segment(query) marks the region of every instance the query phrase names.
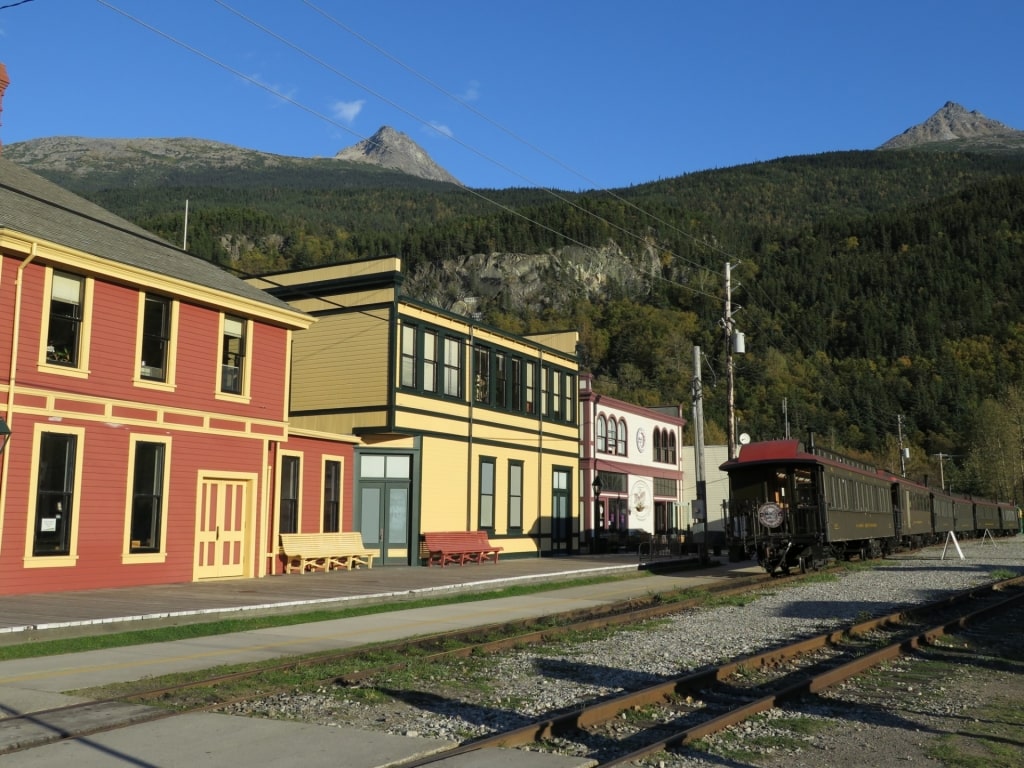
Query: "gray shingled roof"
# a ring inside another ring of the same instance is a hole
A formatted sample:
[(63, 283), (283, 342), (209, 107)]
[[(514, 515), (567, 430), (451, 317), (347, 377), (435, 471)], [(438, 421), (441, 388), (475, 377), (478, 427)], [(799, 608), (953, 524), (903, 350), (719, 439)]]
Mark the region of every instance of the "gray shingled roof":
[(186, 281), (234, 296), (297, 312), (289, 305), (208, 262), (193, 256), (135, 225), (12, 162), (0, 158), (0, 228), (6, 228), (123, 264)]

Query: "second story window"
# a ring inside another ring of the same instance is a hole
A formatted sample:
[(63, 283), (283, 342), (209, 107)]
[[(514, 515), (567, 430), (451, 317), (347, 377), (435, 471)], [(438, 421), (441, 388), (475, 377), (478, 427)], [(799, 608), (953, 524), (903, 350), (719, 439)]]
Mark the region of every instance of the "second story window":
[(444, 342), (444, 394), (451, 397), (461, 398), (463, 394), (462, 374), (463, 370), (463, 353), (462, 342), (458, 339), (445, 337)]
[(608, 423), (606, 418), (603, 415), (598, 417), (596, 424), (596, 452), (602, 453), (607, 452), (607, 433)]
[(494, 404), (498, 407), (503, 408), (507, 408), (509, 404), (508, 399), (508, 383), (507, 358), (505, 354), (500, 352), (495, 352), (494, 400)]
[(536, 412), (536, 363), (529, 361), (525, 361), (525, 408), (526, 412), (531, 414)]
[(221, 391), (230, 394), (241, 394), (243, 390), (243, 379), (246, 345), (245, 331), (247, 322), (242, 318), (231, 316), (224, 316), (221, 354)]
[(474, 372), (474, 401), (478, 403), (490, 403), (490, 388), (491, 379), (490, 362), (490, 349), (478, 346), (473, 348)]
[(166, 381), (170, 332), (170, 314), (171, 304), (169, 300), (161, 296), (146, 295), (144, 303), (140, 369), (141, 378), (154, 381)]
[(415, 326), (403, 324), (401, 330), (401, 353), (400, 376), (400, 385), (404, 387), (416, 387), (417, 359), (416, 349), (417, 345), (417, 330)]
[(437, 386), (438, 348), (437, 335), (434, 331), (425, 331), (423, 335), (423, 390), (429, 392), (437, 392)]
[(73, 367), (79, 367), (80, 363), (79, 359), (83, 320), (84, 278), (64, 273), (54, 272), (52, 278), (46, 358), (48, 363)]

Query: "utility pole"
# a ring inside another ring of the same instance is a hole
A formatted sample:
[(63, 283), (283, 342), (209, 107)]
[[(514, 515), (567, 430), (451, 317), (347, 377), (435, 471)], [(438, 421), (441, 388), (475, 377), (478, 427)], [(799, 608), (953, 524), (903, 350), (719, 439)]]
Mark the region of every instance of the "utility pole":
[(735, 458), (737, 454), (736, 445), (735, 422), (734, 379), (733, 346), (733, 328), (731, 294), (731, 264), (727, 261), (725, 265), (725, 300), (723, 323), (726, 359), (727, 387), (727, 436), (728, 456), (730, 460)]
[(898, 440), (901, 476), (906, 476), (906, 467), (905, 465), (906, 453), (903, 446), (903, 430), (902, 432), (904, 418), (902, 414), (899, 414), (897, 418), (898, 426)]
[(693, 351), (693, 413), (695, 458), (696, 502), (693, 517), (696, 521), (704, 524), (704, 531), (699, 550), (699, 557), (701, 562), (705, 562), (707, 558), (708, 533), (707, 528), (707, 499), (705, 457), (703, 401), (700, 347), (694, 346)]
[(940, 467), (940, 488), (944, 491), (946, 490), (944, 480), (944, 459), (949, 458), (953, 458), (959, 455), (947, 454), (940, 452), (932, 455), (938, 458)]

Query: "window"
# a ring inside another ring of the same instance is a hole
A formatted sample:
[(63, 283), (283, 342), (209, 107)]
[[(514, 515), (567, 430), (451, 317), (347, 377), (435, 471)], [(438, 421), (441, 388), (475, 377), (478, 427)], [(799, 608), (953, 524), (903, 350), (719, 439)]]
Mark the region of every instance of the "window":
[(616, 454), (618, 444), (617, 437), (618, 422), (613, 418), (608, 419), (607, 440), (607, 453)]
[(607, 452), (607, 431), (608, 423), (604, 415), (598, 417), (596, 425), (596, 446), (595, 450), (602, 453)]
[(400, 375), (400, 385), (404, 387), (416, 387), (417, 358), (416, 354), (417, 338), (417, 327), (403, 324), (401, 330), (401, 352)]
[(437, 355), (438, 351), (437, 338), (437, 334), (432, 331), (425, 331), (423, 335), (423, 390), (429, 392), (437, 392)]
[(508, 502), (508, 530), (521, 530), (523, 522), (523, 462), (512, 459), (509, 463)]
[(462, 383), (463, 359), (462, 342), (458, 339), (445, 337), (444, 342), (444, 394), (451, 397), (461, 398), (463, 396)]
[(165, 456), (166, 447), (164, 443), (137, 441), (135, 445), (131, 513), (129, 553), (146, 553), (159, 552), (162, 545), (161, 539), (164, 486)]
[(562, 387), (562, 375), (560, 371), (550, 370), (551, 382), (551, 413), (553, 418), (562, 418), (562, 410), (563, 404), (561, 395)]
[(653, 454), (655, 462), (665, 462), (663, 451), (662, 440), (662, 432), (660, 428), (655, 428), (653, 431)]
[(147, 380), (166, 381), (170, 333), (170, 316), (171, 304), (168, 299), (160, 296), (146, 295), (144, 301), (140, 369), (140, 377)]
[(486, 404), (490, 402), (490, 350), (476, 345), (473, 349), (474, 371), (474, 402)]
[(323, 483), (324, 493), (323, 516), (323, 532), (340, 532), (341, 469), (341, 462), (336, 460), (325, 460), (324, 465), (324, 479)]
[(494, 525), (495, 469), (495, 458), (483, 457), (480, 460), (479, 518), (478, 527), (482, 529), (492, 529)]
[(550, 410), (549, 394), (550, 388), (550, 371), (548, 367), (542, 365), (540, 371), (541, 386), (540, 399), (541, 413), (542, 417), (547, 417)]
[(676, 447), (676, 432), (665, 432), (664, 447), (665, 463), (676, 464), (677, 460)]
[(508, 401), (508, 387), (506, 362), (507, 358), (505, 354), (497, 351), (494, 356), (495, 365), (494, 388), (494, 405), (500, 408), (507, 408), (509, 404)]
[(617, 440), (617, 447), (615, 452), (619, 455), (623, 456), (627, 456), (627, 436), (628, 434), (625, 420), (620, 420), (619, 424)]
[(80, 366), (80, 343), (82, 335), (84, 289), (85, 280), (81, 277), (53, 271), (52, 276), (46, 358), (48, 363), (76, 368)]
[(221, 358), (221, 391), (230, 394), (243, 394), (243, 380), (246, 346), (246, 321), (242, 318), (231, 316), (224, 316)]
[(510, 367), (509, 378), (511, 385), (511, 399), (508, 406), (515, 411), (521, 411), (525, 410), (523, 398), (522, 363), (521, 359), (515, 358), (510, 359)]
[(564, 403), (562, 411), (565, 422), (575, 422), (575, 408), (576, 400), (574, 388), (575, 380), (573, 376), (569, 374), (565, 374), (564, 389)]
[(300, 472), (300, 459), (296, 456), (281, 456), (279, 513), (279, 533), (298, 533), (298, 511)]
[(39, 462), (37, 473), (37, 486), (35, 520), (32, 554), (36, 556), (52, 556), (67, 555), (71, 553), (72, 522), (74, 514), (74, 493), (78, 437), (73, 434), (43, 432), (40, 437)]
[(525, 378), (526, 412), (531, 414), (536, 412), (536, 364), (528, 360), (525, 364), (526, 373)]

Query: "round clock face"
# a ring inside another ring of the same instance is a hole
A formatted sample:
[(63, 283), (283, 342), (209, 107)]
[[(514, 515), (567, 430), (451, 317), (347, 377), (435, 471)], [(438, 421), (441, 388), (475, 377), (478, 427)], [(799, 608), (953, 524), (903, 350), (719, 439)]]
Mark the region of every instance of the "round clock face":
[(637, 448), (639, 452), (643, 452), (646, 442), (646, 436), (644, 430), (641, 428), (639, 428), (636, 433), (636, 442)]

